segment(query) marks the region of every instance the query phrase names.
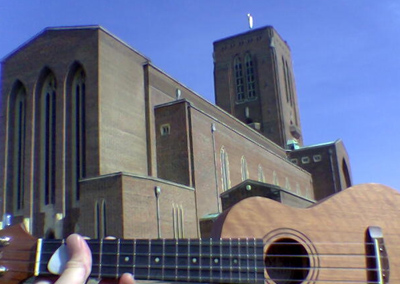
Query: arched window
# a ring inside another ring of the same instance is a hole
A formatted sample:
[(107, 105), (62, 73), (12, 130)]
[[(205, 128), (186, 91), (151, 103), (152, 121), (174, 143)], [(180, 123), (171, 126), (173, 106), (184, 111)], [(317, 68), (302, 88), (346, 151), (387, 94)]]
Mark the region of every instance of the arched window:
[(261, 165), (258, 165), (258, 181), (265, 183), (265, 177), (263, 169)]
[(242, 156), (241, 161), (241, 167), (242, 181), (247, 180), (249, 175), (248, 172), (247, 162), (244, 156)]
[(70, 117), (71, 125), (71, 143), (72, 147), (71, 151), (72, 165), (72, 170), (71, 174), (72, 182), (72, 189), (75, 200), (78, 201), (80, 197), (79, 188), (79, 180), (86, 177), (86, 150), (86, 118), (85, 111), (86, 89), (85, 81), (86, 77), (84, 70), (80, 67), (75, 72), (72, 80), (70, 101), (71, 111)]
[(296, 181), (296, 194), (300, 195), (300, 190), (301, 192), (300, 187), (299, 183), (297, 183)]
[(95, 225), (94, 223), (95, 233), (95, 238), (103, 238), (107, 236), (107, 220), (106, 203), (104, 199), (100, 199), (95, 202), (95, 206), (94, 211), (95, 209), (94, 215)]
[(56, 174), (56, 81), (53, 74), (49, 73), (44, 80), (40, 95), (40, 107), (41, 119), (40, 123), (41, 127), (40, 136), (41, 158), (40, 156), (41, 176), (41, 184), (43, 203), (44, 205), (55, 204)]
[(176, 239), (180, 238), (184, 238), (184, 214), (182, 205), (174, 204), (173, 202), (172, 206), (173, 222), (173, 226), (174, 238)]
[(18, 214), (24, 207), (24, 192), (25, 188), (24, 181), (24, 173), (26, 138), (26, 90), (21, 82), (17, 82), (14, 87), (10, 97), (10, 108), (9, 106), (10, 114), (9, 123), (11, 131), (9, 138), (10, 144), (10, 151), (12, 151), (11, 160), (11, 173), (12, 175), (10, 189), (12, 192), (12, 198), (13, 200), (12, 205), (14, 214)]
[(248, 52), (245, 56), (246, 75), (247, 87), (247, 98), (250, 99), (254, 99), (256, 96), (255, 79), (254, 68), (254, 64), (251, 56)]
[(289, 78), (287, 66), (286, 62), (283, 56), (282, 57), (282, 63), (284, 76), (285, 86), (286, 100), (288, 104), (290, 101), (289, 81)]
[(236, 99), (239, 103), (240, 102), (244, 100), (244, 90), (243, 73), (241, 60), (238, 55), (234, 59), (234, 69), (236, 88)]
[(274, 170), (273, 172), (273, 184), (279, 186), (279, 180), (276, 172)]
[(351, 180), (349, 170), (345, 159), (343, 157), (342, 162), (342, 172), (344, 177), (345, 183), (344, 188), (347, 188), (351, 186)]
[(222, 176), (222, 187), (223, 191), (229, 189), (230, 185), (229, 163), (228, 156), (227, 152), (226, 152), (224, 147), (222, 147), (220, 151), (221, 172)]
[(285, 181), (285, 189), (286, 189), (290, 191), (291, 191), (291, 186), (288, 178), (286, 176)]
[(288, 80), (289, 91), (290, 101), (290, 105), (293, 106), (294, 104), (294, 96), (293, 91), (294, 89), (293, 84), (292, 75), (289, 68), (287, 61), (285, 61), (286, 68)]

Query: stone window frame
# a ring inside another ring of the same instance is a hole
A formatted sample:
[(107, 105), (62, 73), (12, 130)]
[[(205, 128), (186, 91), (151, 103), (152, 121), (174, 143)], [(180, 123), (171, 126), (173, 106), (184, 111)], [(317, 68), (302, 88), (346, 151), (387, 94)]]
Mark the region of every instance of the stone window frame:
[(241, 102), (245, 101), (244, 81), (243, 74), (243, 68), (241, 60), (241, 59), (238, 55), (236, 56), (235, 56), (233, 61), (235, 82), (235, 86), (236, 100), (237, 102)]
[(47, 73), (41, 83), (40, 94), (40, 154), (40, 176), (41, 202), (43, 206), (51, 206), (55, 204), (56, 200), (56, 143), (57, 131), (56, 127), (57, 103), (56, 104), (57, 96), (57, 85), (56, 78), (53, 72), (47, 69)]
[[(8, 133), (9, 136), (7, 140), (12, 144), (11, 160), (10, 161), (12, 166), (11, 170), (12, 178), (11, 180), (12, 184), (11, 188), (12, 194), (12, 211), (14, 215), (22, 215), (24, 207), (25, 185), (24, 181), (25, 173), (25, 162), (26, 140), (26, 131), (27, 123), (26, 119), (27, 111), (27, 93), (25, 85), (17, 79), (13, 87), (9, 97), (8, 110), (8, 119), (9, 131), (12, 130), (12, 132)], [(9, 147), (6, 143), (7, 148)]]

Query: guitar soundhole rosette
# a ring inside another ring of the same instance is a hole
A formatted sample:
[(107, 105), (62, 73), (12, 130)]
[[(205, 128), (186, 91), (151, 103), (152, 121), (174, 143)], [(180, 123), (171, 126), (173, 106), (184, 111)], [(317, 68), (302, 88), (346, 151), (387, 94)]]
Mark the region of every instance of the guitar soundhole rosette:
[(309, 256), (305, 247), (295, 240), (288, 238), (283, 238), (275, 241), (268, 247), (265, 256), (266, 271), (268, 275), (268, 280), (275, 281), (272, 283), (281, 284), (299, 284), (307, 279), (310, 269), (310, 261)]

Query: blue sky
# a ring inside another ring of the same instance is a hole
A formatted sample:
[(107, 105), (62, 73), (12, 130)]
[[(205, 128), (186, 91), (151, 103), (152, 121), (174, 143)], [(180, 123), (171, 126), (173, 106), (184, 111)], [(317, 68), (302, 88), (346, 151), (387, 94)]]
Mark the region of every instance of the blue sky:
[(116, 0), (112, 1), (98, 0), (62, 0), (52, 1), (24, 0), (12, 1), (0, 0), (0, 57), (2, 58), (48, 26), (100, 25), (151, 59), (154, 64), (208, 100), (214, 102), (212, 47), (213, 41), (248, 30), (247, 13), (253, 14), (255, 28), (267, 25), (273, 25), (291, 47), (305, 145), (331, 141), (341, 138), (344, 142), (350, 157), (353, 183), (378, 182), (400, 189), (400, 151), (396, 146), (400, 139), (400, 74), (398, 70), (400, 65), (400, 2), (396, 0), (274, 0), (253, 1), (223, 0)]

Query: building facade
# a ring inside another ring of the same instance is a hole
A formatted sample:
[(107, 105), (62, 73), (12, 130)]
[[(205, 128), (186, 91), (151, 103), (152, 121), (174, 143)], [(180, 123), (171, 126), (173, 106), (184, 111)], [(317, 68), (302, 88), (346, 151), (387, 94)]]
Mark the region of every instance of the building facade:
[[(253, 38), (259, 45), (250, 45), (239, 53), (219, 54), (219, 44), (225, 46), (224, 41), (215, 43), (216, 100), (219, 107), (210, 103), (154, 66), (150, 60), (99, 26), (48, 28), (4, 58), (2, 62), (0, 126), (0, 181), (2, 185), (1, 213), (3, 217), (12, 216), (12, 223), (24, 222), (33, 235), (59, 238), (75, 232), (94, 237), (109, 235), (126, 238), (157, 238), (200, 237), (200, 221), (211, 213), (220, 213), (223, 207), (220, 195), (239, 184), (251, 180), (280, 187), (291, 194), (290, 204), (307, 204), (326, 193), (315, 186), (320, 174), (293, 162), (303, 148), (300, 123), (289, 49), (270, 26), (228, 39), (240, 42), (243, 37)], [(335, 183), (335, 190), (328, 189), (328, 193), (339, 191), (351, 184), (348, 155), (344, 151), (332, 158), (340, 160), (333, 170), (327, 168), (323, 178), (336, 174), (336, 179), (347, 183)], [(239, 76), (236, 85), (223, 85), (225, 76)], [(295, 151), (287, 148), (287, 140), (297, 141)], [(344, 159), (347, 167), (339, 166)], [(241, 64), (242, 84), (239, 70)]]

